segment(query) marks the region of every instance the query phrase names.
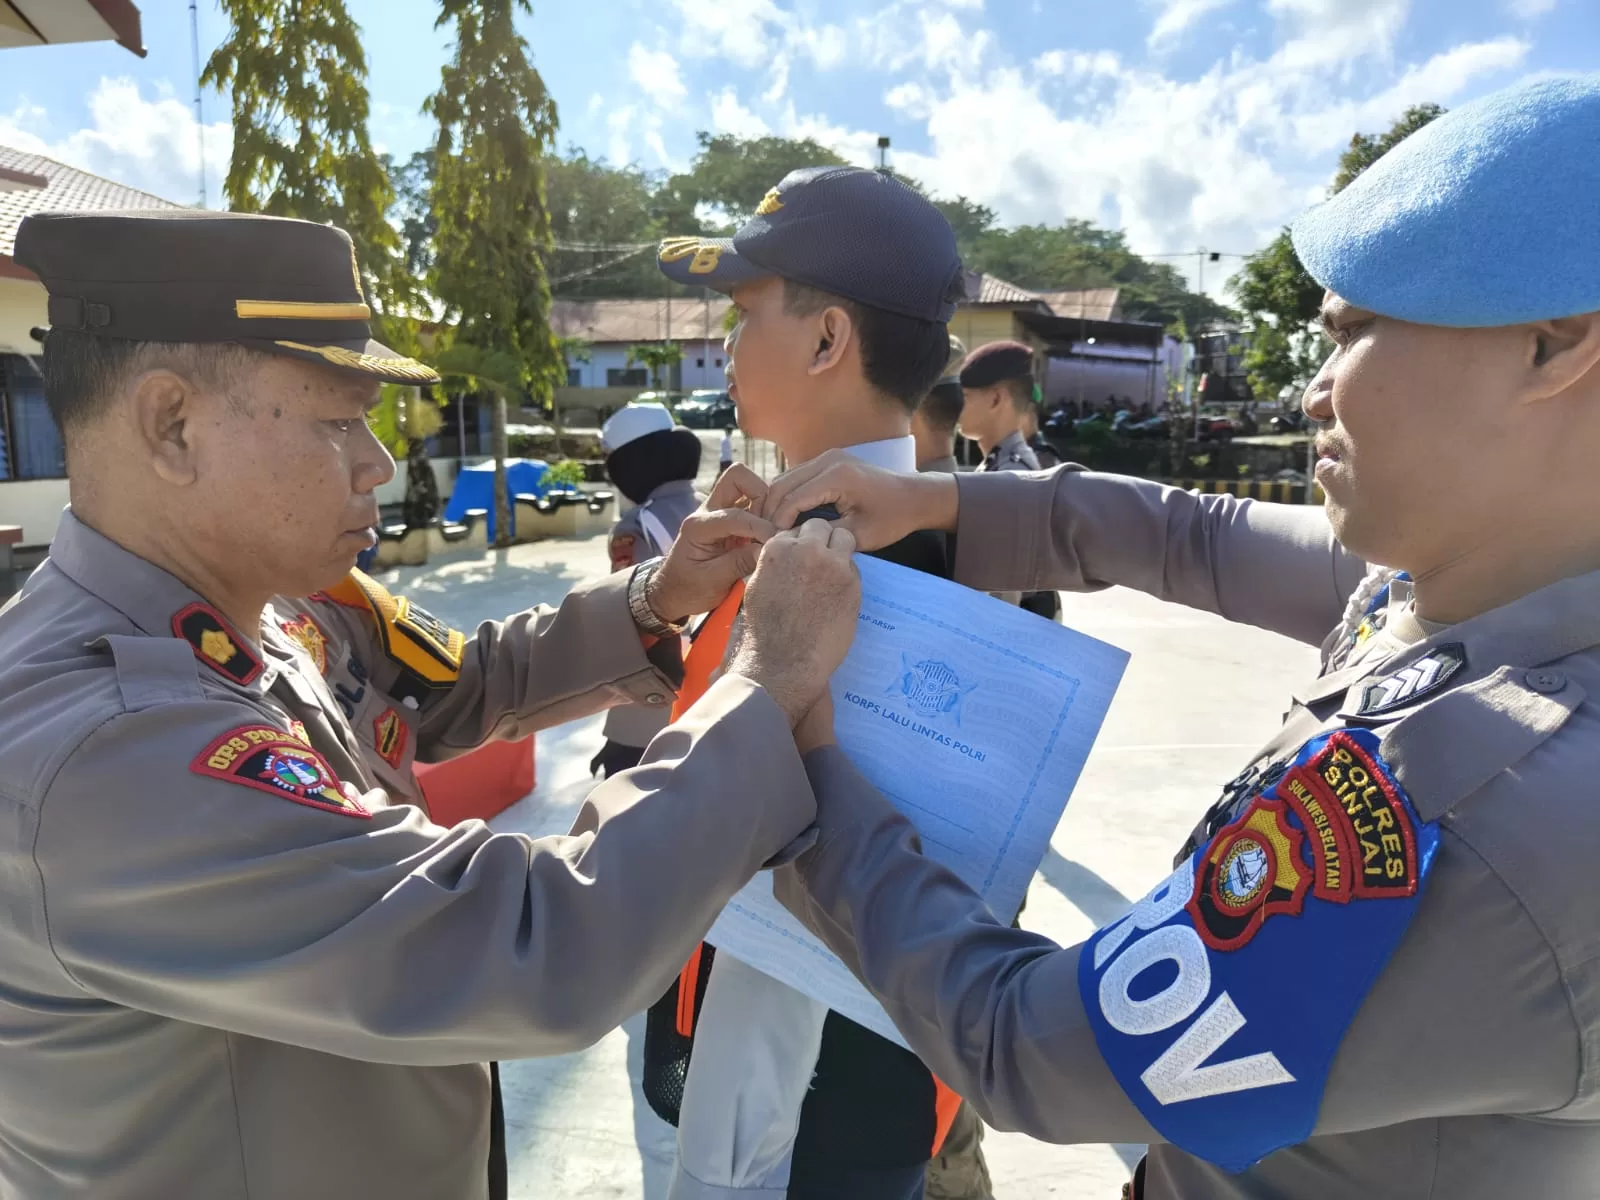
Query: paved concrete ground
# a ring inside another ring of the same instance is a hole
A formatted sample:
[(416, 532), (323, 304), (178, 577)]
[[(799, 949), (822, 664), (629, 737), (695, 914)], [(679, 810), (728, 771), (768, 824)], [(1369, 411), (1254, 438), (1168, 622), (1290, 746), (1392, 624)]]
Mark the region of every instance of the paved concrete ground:
[[(1313, 649), (1117, 588), (1100, 594), (1064, 597), (1066, 622), (1133, 653), (1125, 682), (1030, 894), (1023, 923), (1070, 945), (1115, 916), (1169, 871), (1172, 853), (1226, 780), (1275, 727), (1291, 688), (1315, 669)], [(504, 1066), (513, 1196), (529, 1200), (664, 1200), (674, 1132), (650, 1113), (637, 1090), (643, 1022), (635, 1018), (582, 1054)], [(460, 626), (535, 603), (556, 603), (573, 582), (606, 568), (603, 538), (536, 543), (477, 558), (385, 573), (383, 581)], [(1114, 1197), (1139, 1147), (1046, 1146), (1016, 1134), (994, 1134), (986, 1142), (998, 1198)], [(590, 785), (586, 761), (599, 745), (599, 718), (590, 718), (539, 735), (537, 791), (495, 820), (495, 827), (540, 835), (564, 831)]]

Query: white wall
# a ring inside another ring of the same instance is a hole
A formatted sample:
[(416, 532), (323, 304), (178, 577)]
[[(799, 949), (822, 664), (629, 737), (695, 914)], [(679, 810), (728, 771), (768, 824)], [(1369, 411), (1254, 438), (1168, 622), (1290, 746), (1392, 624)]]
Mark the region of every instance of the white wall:
[(0, 277), (0, 353), (39, 354), (42, 347), (29, 336), (30, 327), (47, 325), (47, 297), (44, 287), (36, 282)]
[[(681, 385), (684, 390), (726, 388), (724, 365), (725, 356), (721, 331), (713, 329), (709, 343), (697, 337), (679, 341), (684, 356), (680, 365)], [(588, 363), (574, 363), (572, 369), (578, 372), (578, 387), (607, 387), (607, 369), (626, 370), (629, 345), (600, 342), (592, 347), (592, 361)]]
[(22, 545), (46, 545), (52, 541), (62, 512), (69, 500), (68, 482), (65, 478), (17, 481), (0, 481), (0, 524), (22, 526)]

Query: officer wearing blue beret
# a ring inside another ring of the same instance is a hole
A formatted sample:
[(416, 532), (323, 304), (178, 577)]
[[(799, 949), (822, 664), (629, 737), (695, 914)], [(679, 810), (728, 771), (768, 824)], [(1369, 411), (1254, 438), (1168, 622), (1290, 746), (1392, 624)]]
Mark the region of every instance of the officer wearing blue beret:
[(1462, 106), (1405, 140), (1345, 191), (1299, 219), (1292, 236), (1305, 266), (1327, 290), (1322, 316), (1332, 350), (1302, 402), (1314, 423), (1325, 510), (1205, 496), (1065, 466), (1052, 473), (897, 476), (838, 459), (809, 464), (772, 486), (762, 503), (781, 528), (797, 510), (830, 502), (868, 548), (923, 525), (958, 532), (956, 578), (980, 588), (1130, 586), (1322, 646), (1322, 675), (1297, 692), (1280, 732), (1239, 771), (1178, 853), (1175, 871), (1116, 921), (1071, 949), (997, 922), (963, 883), (921, 854), (915, 831), (831, 746), (807, 754), (821, 836), (777, 881), (778, 895), (862, 976), (925, 1062), (994, 1125), (1058, 1142), (1149, 1142), (1150, 1150), (1128, 1192), (1151, 1200), (1594, 1197), (1600, 1175), (1600, 708), (1600, 471), (1600, 76), (1539, 80)]

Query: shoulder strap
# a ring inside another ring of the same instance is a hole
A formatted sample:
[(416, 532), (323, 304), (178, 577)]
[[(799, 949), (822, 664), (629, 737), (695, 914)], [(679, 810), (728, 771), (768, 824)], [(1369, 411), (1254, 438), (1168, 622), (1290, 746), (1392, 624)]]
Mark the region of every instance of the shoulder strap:
[(712, 673), (721, 666), (726, 653), (734, 621), (742, 604), (745, 584), (741, 581), (735, 585), (723, 602), (702, 622), (684, 662), (684, 679), (671, 713), (671, 720), (678, 720), (710, 686)]
[(652, 544), (657, 554), (664, 556), (669, 552), (675, 540), (675, 534), (671, 533), (658, 516), (650, 510), (648, 503), (637, 510), (638, 517), (647, 538)]

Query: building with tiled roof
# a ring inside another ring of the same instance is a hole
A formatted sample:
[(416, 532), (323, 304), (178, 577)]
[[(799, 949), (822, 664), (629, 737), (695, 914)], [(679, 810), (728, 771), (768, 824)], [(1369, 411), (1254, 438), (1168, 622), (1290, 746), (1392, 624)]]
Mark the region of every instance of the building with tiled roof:
[(32, 274), (11, 259), (18, 228), (24, 218), (33, 213), (49, 211), (89, 212), (147, 208), (180, 207), (158, 197), (66, 165), (49, 158), (0, 146), (0, 353), (29, 354), (39, 349), (28, 335), (28, 328), (45, 323), (44, 291)]
[(646, 387), (649, 383), (647, 368), (628, 362), (630, 348), (639, 344), (670, 341), (678, 344), (684, 355), (667, 382), (672, 389), (721, 389), (725, 387), (723, 338), (731, 300), (715, 292), (699, 298), (619, 299), (553, 299), (549, 319), (555, 336), (588, 343), (588, 361), (569, 360), (568, 387)]
[(18, 227), (29, 214), (48, 211), (88, 212), (180, 207), (158, 197), (43, 157), (0, 146), (0, 524), (21, 525), (25, 544), (49, 543), (66, 500), (65, 463), (60, 436), (46, 409), (37, 358), (40, 348), (29, 330), (47, 324), (47, 297), (42, 283), (12, 258)]

